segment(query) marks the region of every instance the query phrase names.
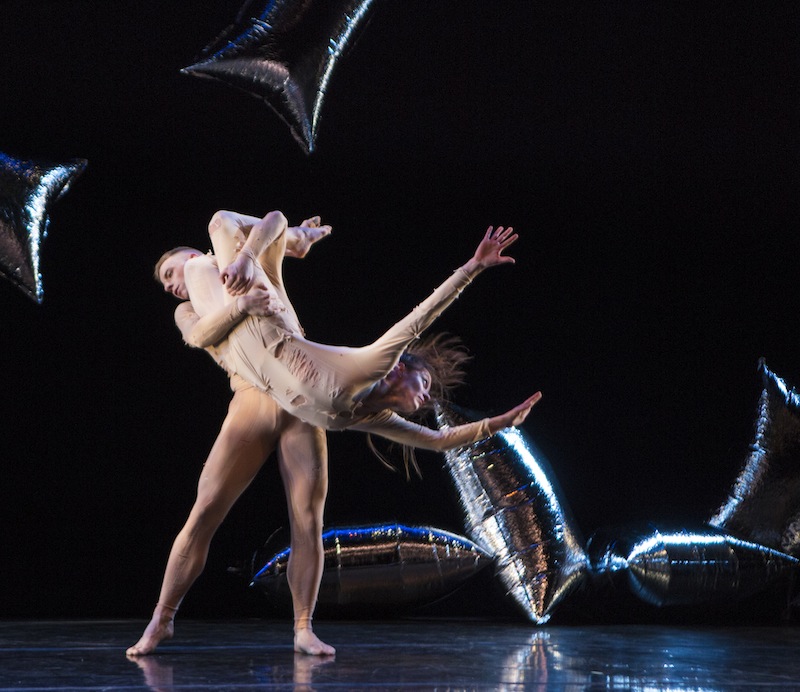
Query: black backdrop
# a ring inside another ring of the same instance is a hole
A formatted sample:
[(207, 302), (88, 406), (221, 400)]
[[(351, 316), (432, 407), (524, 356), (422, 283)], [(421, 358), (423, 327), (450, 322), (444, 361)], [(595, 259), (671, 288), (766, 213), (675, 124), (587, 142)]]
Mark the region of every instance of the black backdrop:
[[(146, 616), (155, 600), (169, 546), (192, 504), (196, 477), (228, 405), (227, 380), (204, 353), (184, 348), (171, 320), (173, 304), (150, 279), (152, 264), (163, 250), (177, 244), (204, 244), (207, 219), (220, 207), (256, 214), (279, 207), (294, 221), (316, 212), (334, 226), (334, 236), (287, 270), (287, 284), (310, 337), (332, 343), (362, 344), (375, 338), (465, 259), (488, 224), (513, 224), (523, 236), (514, 249), (517, 265), (488, 272), (442, 319), (438, 326), (461, 335), (474, 353), (469, 385), (457, 397), (462, 404), (491, 412), (509, 407), (539, 388), (546, 396), (525, 425), (551, 462), (583, 534), (605, 524), (647, 519), (695, 520), (707, 517), (729, 489), (749, 439), (759, 385), (755, 364), (760, 356), (791, 382), (800, 382), (796, 287), (798, 195), (798, 4), (791, 2), (504, 2), (382, 0), (331, 82), (315, 154), (307, 158), (267, 106), (233, 89), (178, 74), (237, 13), (238, 2), (0, 2), (0, 150), (24, 158), (88, 158), (90, 167), (52, 211), (51, 230), (43, 246), (44, 304), (36, 305), (6, 281), (0, 283), (3, 400), (0, 501), (3, 523), (1, 616)], [(439, 456), (422, 453), (425, 478), (408, 483), (371, 459), (358, 433), (330, 434), (331, 480), (327, 525), (404, 521), (462, 530), (460, 511)], [(285, 504), (274, 463), (270, 463), (219, 532), (205, 575), (187, 599), (184, 612), (199, 615), (265, 613), (264, 602), (225, 570), (246, 560), (285, 520)]]

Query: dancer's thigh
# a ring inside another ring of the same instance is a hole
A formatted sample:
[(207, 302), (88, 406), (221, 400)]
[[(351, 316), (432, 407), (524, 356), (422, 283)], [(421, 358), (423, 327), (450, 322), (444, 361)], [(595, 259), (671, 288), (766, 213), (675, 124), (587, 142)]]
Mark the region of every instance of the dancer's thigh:
[(286, 414), (288, 421), (282, 428), (282, 433), (279, 444), (279, 463), (292, 523), (303, 517), (311, 519), (317, 524), (321, 523), (328, 486), (328, 461), (326, 432), (322, 429), (308, 424)]
[(275, 447), (280, 433), (280, 409), (268, 395), (252, 387), (248, 387), (235, 392), (222, 427), (203, 468), (198, 487), (198, 502), (217, 505), (221, 508), (230, 507), (251, 482)]

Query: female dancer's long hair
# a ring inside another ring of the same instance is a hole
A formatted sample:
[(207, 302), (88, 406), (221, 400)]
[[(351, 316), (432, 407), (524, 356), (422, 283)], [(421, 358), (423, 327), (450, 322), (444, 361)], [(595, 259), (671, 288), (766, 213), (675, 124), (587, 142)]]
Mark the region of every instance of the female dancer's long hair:
[[(466, 373), (465, 366), (472, 358), (458, 336), (439, 332), (411, 344), (400, 358), (400, 362), (404, 364), (408, 369), (418, 371), (427, 369), (431, 376), (430, 399), (416, 412), (407, 418), (418, 421), (430, 416), (437, 403), (446, 404), (452, 391), (464, 382)], [(389, 449), (398, 446), (401, 451), (406, 478), (410, 480), (410, 472), (412, 468), (418, 477), (422, 476), (413, 447), (391, 442)], [(367, 447), (386, 466), (396, 472), (397, 466), (377, 449), (373, 437), (367, 434)]]

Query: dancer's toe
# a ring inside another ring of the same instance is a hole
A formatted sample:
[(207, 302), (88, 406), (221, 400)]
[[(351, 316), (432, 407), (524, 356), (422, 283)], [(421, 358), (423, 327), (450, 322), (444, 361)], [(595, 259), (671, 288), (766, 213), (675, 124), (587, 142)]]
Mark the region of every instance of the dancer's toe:
[(311, 629), (302, 629), (295, 632), (295, 652), (319, 656), (331, 656), (335, 655), (335, 648), (325, 643), (318, 638)]

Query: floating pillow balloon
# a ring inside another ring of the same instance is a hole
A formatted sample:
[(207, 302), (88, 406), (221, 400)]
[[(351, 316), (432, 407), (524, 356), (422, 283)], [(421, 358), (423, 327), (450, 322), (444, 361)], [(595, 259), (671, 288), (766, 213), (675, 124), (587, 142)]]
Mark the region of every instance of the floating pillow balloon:
[[(408, 526), (395, 523), (364, 527), (336, 528), (323, 533), (324, 567), (318, 600), (319, 605), (385, 608), (396, 606), (410, 607), (428, 604), (452, 592), (463, 582), (491, 563), (492, 557), (467, 538), (437, 528)], [(266, 594), (280, 601), (291, 598), (287, 580), (287, 569), (291, 548), (285, 548), (274, 555), (254, 575), (251, 585), (263, 589)]]
[(0, 152), (0, 270), (3, 276), (36, 302), (41, 303), (43, 298), (43, 288), (40, 270), (40, 257), (41, 245), (47, 233), (51, 205), (68, 190), (71, 184), (83, 171), (87, 164), (86, 160), (76, 159), (60, 164), (18, 159)]
[(759, 400), (752, 441), (741, 470), (726, 500), (711, 519), (709, 524), (738, 537), (800, 558), (800, 395), (782, 379), (769, 370), (763, 359), (758, 363), (764, 387)]
[(204, 50), (201, 59), (180, 71), (185, 74), (221, 81), (264, 100), (288, 126), (292, 134), (308, 154), (314, 150), (320, 116), (332, 73), (358, 29), (363, 24), (373, 0), (262, 0), (251, 7), (249, 1), (243, 6), (235, 22)]
[(728, 601), (733, 605), (736, 601), (769, 589), (777, 584), (788, 585), (800, 566), (800, 561), (786, 554), (755, 543), (741, 540), (713, 527), (667, 529), (650, 524), (598, 532), (591, 537), (587, 545), (594, 580), (601, 581), (622, 576), (632, 592), (644, 601), (656, 606), (699, 605)]
[[(529, 438), (518, 428), (509, 428), (485, 440), (445, 453), (447, 466), (458, 492), (465, 515), (467, 535), (496, 558), (495, 570), (508, 593), (532, 622), (540, 624), (548, 621), (554, 609), (586, 576), (588, 563), (581, 539), (559, 490), (551, 467)], [(452, 426), (484, 417), (453, 406), (437, 411), (440, 426)]]

